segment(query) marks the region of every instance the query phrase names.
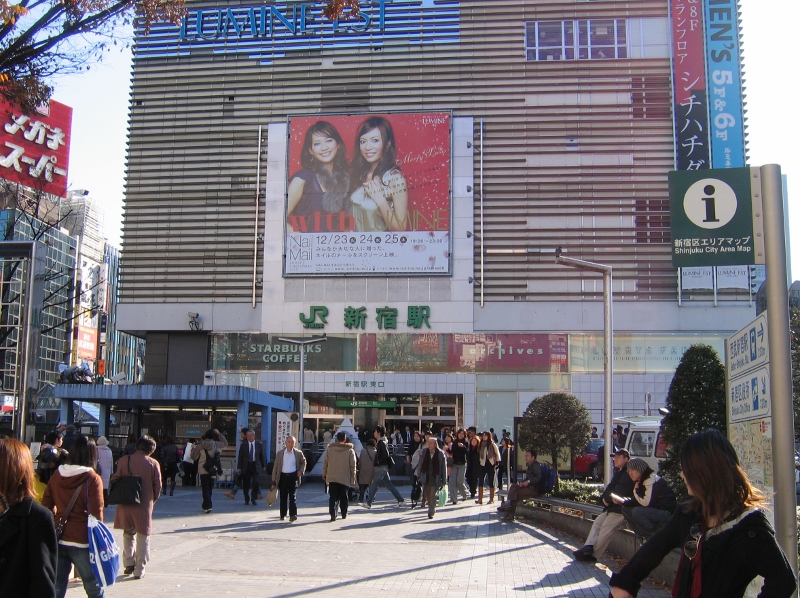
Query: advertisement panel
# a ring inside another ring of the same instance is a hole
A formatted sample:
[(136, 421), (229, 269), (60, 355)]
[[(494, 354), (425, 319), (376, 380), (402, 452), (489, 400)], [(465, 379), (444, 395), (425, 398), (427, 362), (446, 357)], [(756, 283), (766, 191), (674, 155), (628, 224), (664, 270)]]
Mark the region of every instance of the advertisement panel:
[(740, 67), (740, 52), (737, 0), (704, 1), (706, 25), (706, 47), (710, 104), (710, 121), (712, 164), (713, 168), (724, 168), (741, 167), (745, 165), (743, 109)]
[(451, 115), (447, 112), (411, 113), (297, 116), (289, 119), (289, 154), (288, 159), (284, 275), (291, 276), (346, 274), (369, 275), (405, 274), (449, 274), (451, 265)]
[(87, 328), (83, 326), (78, 326), (77, 348), (76, 353), (78, 358), (86, 360), (95, 360), (97, 357), (97, 348), (98, 334), (96, 329), (92, 328)]
[(3, 125), (0, 129), (0, 178), (16, 182), (34, 189), (62, 197), (66, 196), (72, 108), (58, 102), (52, 101), (31, 116), (22, 114), (18, 108), (0, 99), (0, 118)]
[(704, 17), (701, 3), (696, 0), (670, 0), (672, 32), (672, 74), (674, 90), (674, 102), (673, 111), (676, 146), (676, 169), (681, 170), (692, 170), (707, 169), (711, 167), (708, 126), (708, 95), (705, 72), (704, 31), (703, 25)]

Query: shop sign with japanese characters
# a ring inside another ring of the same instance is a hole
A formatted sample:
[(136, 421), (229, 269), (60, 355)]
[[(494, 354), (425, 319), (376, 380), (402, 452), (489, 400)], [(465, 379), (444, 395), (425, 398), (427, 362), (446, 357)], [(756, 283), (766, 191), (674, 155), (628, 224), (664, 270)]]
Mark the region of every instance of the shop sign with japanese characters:
[(674, 101), (673, 112), (676, 148), (676, 166), (678, 170), (690, 170), (707, 169), (711, 167), (710, 157), (708, 115), (708, 96), (705, 71), (704, 32), (703, 23), (704, 19), (702, 2), (698, 0), (670, 0), (672, 31), (672, 42)]
[(742, 95), (740, 67), (740, 58), (738, 8), (736, 0), (705, 0), (706, 36), (706, 60), (708, 71), (711, 155), (711, 163), (714, 168), (744, 167), (745, 163)]
[(674, 171), (669, 173), (669, 183), (673, 265), (677, 267), (743, 265), (763, 264), (763, 228), (763, 220), (759, 200), (754, 201), (751, 191), (751, 168), (737, 168), (699, 171)]
[(55, 101), (31, 115), (25, 115), (16, 107), (6, 102), (0, 101), (0, 107), (3, 126), (0, 130), (0, 177), (48, 193), (61, 197), (66, 197), (72, 108)]

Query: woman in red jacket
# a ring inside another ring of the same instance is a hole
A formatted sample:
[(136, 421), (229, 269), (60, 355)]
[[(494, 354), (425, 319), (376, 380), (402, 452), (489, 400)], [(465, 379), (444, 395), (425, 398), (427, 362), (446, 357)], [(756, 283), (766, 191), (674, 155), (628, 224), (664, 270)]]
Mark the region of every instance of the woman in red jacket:
[(89, 598), (104, 598), (104, 589), (96, 580), (89, 561), (88, 518), (89, 513), (99, 520), (103, 521), (103, 487), (102, 480), (96, 472), (97, 454), (95, 442), (82, 434), (76, 438), (69, 451), (69, 456), (66, 464), (59, 466), (51, 478), (42, 498), (42, 506), (52, 510), (56, 524), (63, 517), (72, 498), (77, 493), (77, 498), (72, 509), (68, 514), (63, 534), (59, 540), (56, 579), (56, 598), (63, 598), (66, 593), (69, 575), (72, 565), (76, 566), (81, 576), (86, 593)]

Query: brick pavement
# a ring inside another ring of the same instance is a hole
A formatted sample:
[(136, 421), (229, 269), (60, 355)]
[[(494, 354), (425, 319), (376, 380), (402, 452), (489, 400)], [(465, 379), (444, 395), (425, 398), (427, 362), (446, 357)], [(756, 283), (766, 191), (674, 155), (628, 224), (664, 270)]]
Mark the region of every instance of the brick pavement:
[[(306, 484), (299, 489), (299, 520), (293, 524), (278, 521), (278, 507), (244, 506), (241, 492), (234, 502), (215, 489), (213, 513), (202, 514), (199, 489), (178, 488), (174, 497), (161, 497), (156, 506), (155, 534), (151, 538), (151, 559), (143, 580), (123, 576), (106, 594), (111, 598), (139, 598), (166, 594), (175, 598), (235, 596), (240, 598), (273, 597), (345, 597), (375, 595), (388, 598), (429, 595), (445, 591), (449, 597), (474, 596), (501, 598), (509, 596), (544, 597), (607, 597), (609, 571), (606, 565), (577, 563), (570, 554), (579, 544), (568, 536), (526, 523), (500, 524), (491, 504), (480, 506), (470, 502), (440, 509), (431, 521), (423, 510), (398, 509), (388, 490), (380, 490), (371, 511), (353, 504), (347, 520), (328, 521), (327, 498), (320, 484)], [(643, 598), (665, 598), (669, 594), (651, 585), (638, 594)], [(85, 595), (79, 582), (72, 583), (66, 597), (75, 598)], [(106, 517), (113, 520), (113, 508), (106, 509)], [(122, 533), (114, 532), (121, 547)], [(399, 488), (406, 497), (410, 488)]]

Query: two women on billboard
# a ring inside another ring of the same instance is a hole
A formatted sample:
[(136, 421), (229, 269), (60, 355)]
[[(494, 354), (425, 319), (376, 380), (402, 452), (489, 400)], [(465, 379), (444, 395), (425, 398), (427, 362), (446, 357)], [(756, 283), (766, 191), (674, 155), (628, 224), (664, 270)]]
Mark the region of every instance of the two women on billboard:
[(397, 151), (394, 132), (388, 120), (382, 117), (370, 117), (361, 124), (356, 135), (353, 162), (348, 166), (344, 144), (338, 130), (329, 122), (319, 121), (310, 127), (306, 133), (300, 160), (303, 168), (291, 178), (288, 189), (287, 232), (326, 232), (406, 230), (408, 221), (408, 191), (405, 178), (396, 163)]

